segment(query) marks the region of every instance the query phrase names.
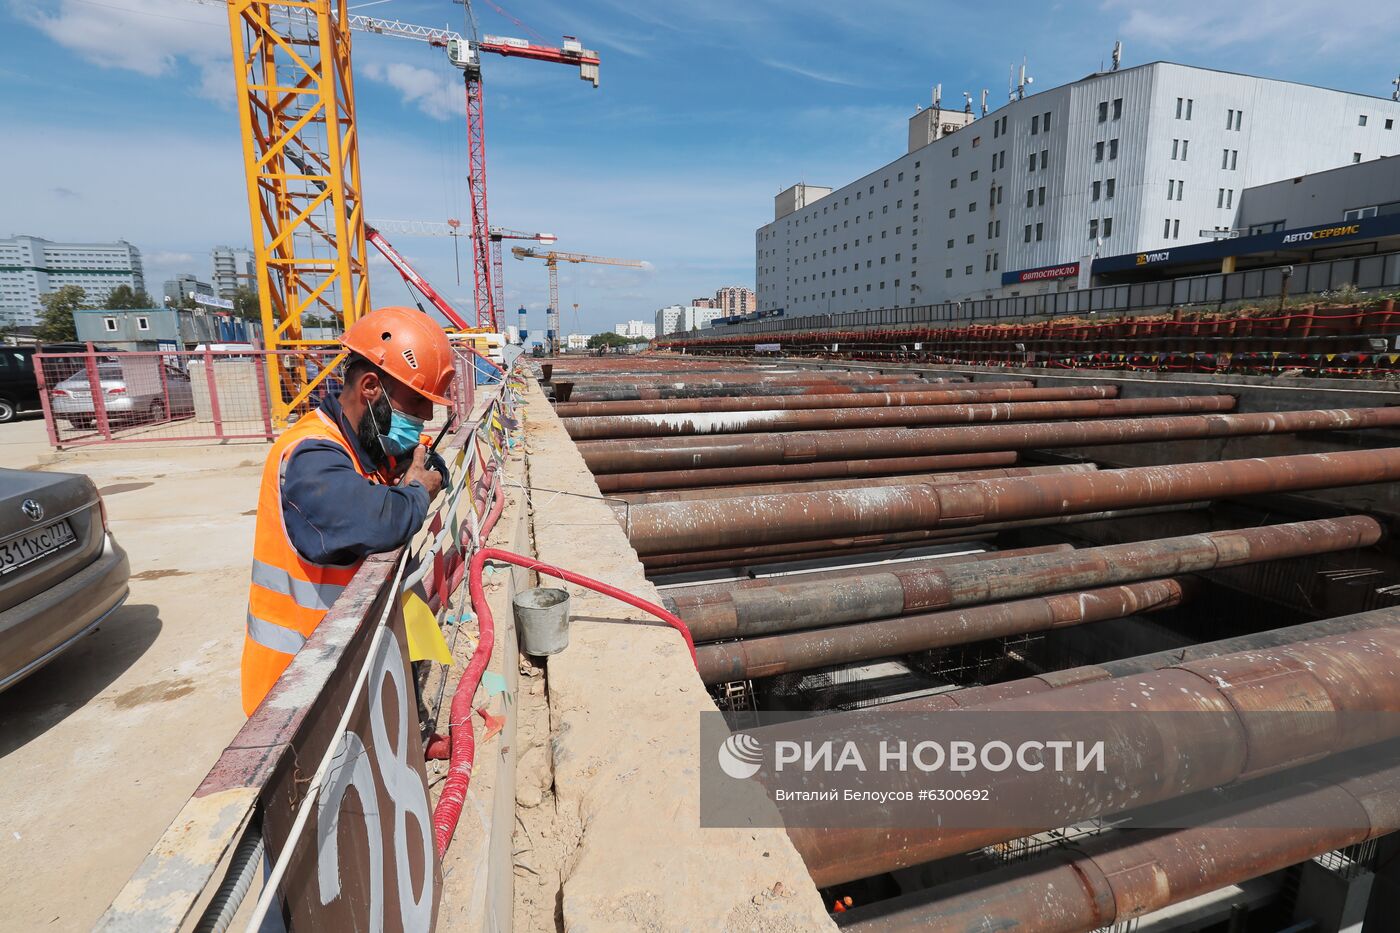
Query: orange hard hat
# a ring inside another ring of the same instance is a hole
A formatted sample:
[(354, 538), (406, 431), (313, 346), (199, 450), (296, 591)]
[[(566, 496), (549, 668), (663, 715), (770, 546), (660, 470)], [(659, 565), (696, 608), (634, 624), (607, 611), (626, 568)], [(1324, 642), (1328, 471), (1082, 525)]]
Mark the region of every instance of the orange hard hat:
[(385, 373), (436, 404), (449, 405), (448, 390), (454, 375), (453, 356), (446, 334), (428, 315), (415, 309), (403, 307), (387, 307), (373, 310), (353, 324), (341, 337), (342, 346), (366, 358)]

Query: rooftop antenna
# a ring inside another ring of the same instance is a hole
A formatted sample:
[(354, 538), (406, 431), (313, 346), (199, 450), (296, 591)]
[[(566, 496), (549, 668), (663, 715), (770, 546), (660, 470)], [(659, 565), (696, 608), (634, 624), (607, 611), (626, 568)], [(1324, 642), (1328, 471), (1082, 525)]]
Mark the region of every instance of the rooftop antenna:
[(981, 94), (981, 114), (984, 118), (988, 113), (988, 95), (989, 93), (988, 89), (982, 89)]
[(963, 93), (965, 98), (965, 107), (964, 111), (967, 115), (972, 113), (972, 95), (968, 92), (964, 91)]
[(1016, 72), (1016, 67), (1014, 62), (1010, 65), (1008, 79), (1008, 102), (1016, 100), (1016, 80), (1015, 76)]
[(1391, 83), (1396, 87), (1396, 91), (1392, 95), (1392, 100), (1400, 101), (1400, 76), (1397, 76)]
[(1015, 100), (1023, 100), (1028, 86), (1033, 83), (1033, 78), (1027, 76), (1026, 72), (1027, 66), (1025, 57), (1023, 57), (1023, 61), (1020, 67), (1019, 80), (1015, 90)]
[(932, 90), (932, 106), (937, 111), (941, 111), (941, 104), (942, 86), (940, 82), (934, 86)]
[(1115, 41), (1112, 53), (1112, 65), (1111, 70), (1115, 71), (1119, 70), (1122, 54), (1122, 45), (1121, 41)]

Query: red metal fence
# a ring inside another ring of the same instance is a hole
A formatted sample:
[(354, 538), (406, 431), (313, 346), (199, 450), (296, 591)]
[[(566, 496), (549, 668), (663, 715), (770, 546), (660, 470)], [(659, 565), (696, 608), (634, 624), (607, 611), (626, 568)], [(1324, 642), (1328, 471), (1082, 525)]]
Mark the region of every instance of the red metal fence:
[[(337, 350), (332, 348), (273, 351), (261, 349), (126, 351), (97, 350), (90, 343), (85, 353), (36, 353), (34, 357), (42, 407), (51, 443), (57, 448), (178, 441), (272, 440), (280, 429), (274, 422), (266, 375), (268, 365), (301, 370), (299, 378), (279, 380), (286, 385), (315, 381), (326, 366), (333, 366), (298, 407), (301, 414), (313, 410), (327, 394), (339, 393), (342, 384)], [(454, 407), (461, 419), (470, 413), (474, 397), (473, 350), (455, 347)]]

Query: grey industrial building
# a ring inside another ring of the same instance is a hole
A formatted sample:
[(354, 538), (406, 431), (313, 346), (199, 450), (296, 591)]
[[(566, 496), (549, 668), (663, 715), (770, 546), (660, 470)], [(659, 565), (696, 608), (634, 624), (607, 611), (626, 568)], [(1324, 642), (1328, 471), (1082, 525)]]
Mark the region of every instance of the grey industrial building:
[[(1242, 218), (1252, 213), (1245, 191), (1400, 153), (1400, 101), (1164, 62), (1090, 75), (1080, 81), (1016, 99), (978, 119), (965, 110), (923, 109), (910, 119), (908, 153), (840, 189), (798, 184), (776, 197), (774, 221), (756, 231), (755, 256), (759, 311), (783, 310), (788, 316), (903, 307), (1059, 291), (1086, 286), (1103, 257), (1158, 253), (1240, 232)], [(1381, 206), (1361, 197), (1356, 207)], [(1293, 219), (1260, 217), (1264, 224)]]
[(163, 299), (170, 304), (178, 304), (185, 299), (197, 295), (211, 296), (215, 294), (213, 286), (192, 274), (185, 273), (176, 276), (174, 279), (166, 280), (163, 287)]

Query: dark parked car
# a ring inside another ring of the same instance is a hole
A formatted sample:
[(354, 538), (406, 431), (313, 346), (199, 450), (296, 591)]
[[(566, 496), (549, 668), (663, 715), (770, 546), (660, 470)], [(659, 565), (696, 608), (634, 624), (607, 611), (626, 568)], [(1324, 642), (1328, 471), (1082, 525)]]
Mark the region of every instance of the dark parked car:
[(0, 424), (12, 421), (21, 411), (40, 409), (37, 379), (34, 371), (33, 347), (0, 346)]
[(0, 469), (0, 691), (42, 667), (84, 636), (95, 630), (128, 596), (129, 558), (108, 531), (105, 508), (93, 482), (83, 475)]

